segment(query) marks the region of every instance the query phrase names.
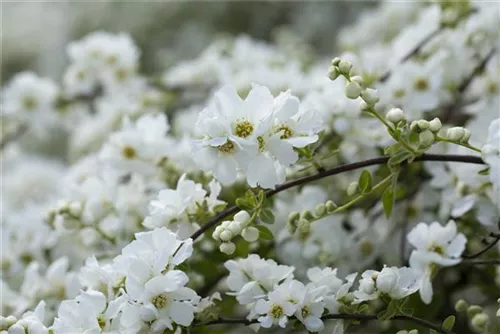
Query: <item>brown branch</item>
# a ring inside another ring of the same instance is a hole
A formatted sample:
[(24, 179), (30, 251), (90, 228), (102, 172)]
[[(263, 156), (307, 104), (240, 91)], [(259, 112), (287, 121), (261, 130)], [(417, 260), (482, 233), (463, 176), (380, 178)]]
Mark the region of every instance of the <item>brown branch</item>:
[[(266, 198), (270, 197), (287, 189), (312, 182), (326, 177), (335, 175), (365, 167), (387, 163), (389, 157), (384, 156), (339, 166), (323, 171), (317, 173), (313, 175), (301, 178), (279, 185), (274, 189), (270, 189), (265, 192)], [(483, 160), (478, 156), (464, 155), (451, 155), (429, 154), (423, 154), (420, 156), (416, 157), (414, 161), (440, 161), (459, 162), (477, 164), (485, 164)], [(205, 232), (227, 217), (237, 213), (240, 209), (235, 205), (221, 212), (211, 219), (199, 229), (190, 236), (194, 240), (201, 236)]]
[(481, 250), (475, 253), (471, 254), (468, 254), (461, 256), (465, 259), (473, 259), (478, 257), (485, 253), (490, 249), (494, 247), (500, 240), (500, 235), (498, 235), (491, 233), (491, 236), (494, 237), (494, 240)]
[[(411, 322), (436, 331), (439, 333), (450, 334), (454, 333), (439, 326), (420, 318), (405, 314), (401, 314), (393, 317), (388, 320), (401, 320)], [(377, 315), (369, 314), (330, 314), (322, 317), (321, 320), (358, 320), (363, 321), (378, 320)], [(215, 320), (205, 323), (198, 324), (194, 326), (207, 326), (223, 324), (236, 324), (247, 325), (254, 324), (259, 322), (256, 320), (238, 319), (232, 319), (220, 318)]]

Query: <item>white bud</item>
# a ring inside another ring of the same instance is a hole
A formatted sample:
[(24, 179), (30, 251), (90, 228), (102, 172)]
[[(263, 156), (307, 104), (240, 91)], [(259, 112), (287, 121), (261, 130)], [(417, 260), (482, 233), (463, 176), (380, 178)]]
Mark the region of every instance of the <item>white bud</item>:
[(250, 226), (243, 229), (242, 233), (242, 237), (248, 242), (253, 242), (259, 239), (259, 230), (256, 228), (252, 226)]
[(345, 92), (346, 96), (350, 99), (355, 99), (359, 97), (361, 93), (362, 89), (360, 85), (356, 82), (349, 82), (345, 87)]
[(234, 221), (237, 221), (242, 223), (245, 224), (249, 222), (251, 217), (247, 211), (240, 211), (233, 217)]
[(483, 329), (488, 324), (489, 320), (489, 316), (485, 313), (479, 313), (475, 315), (474, 315), (471, 321), (471, 324), (475, 327), (479, 329)]
[(240, 234), (243, 228), (244, 227), (242, 223), (237, 221), (233, 221), (229, 224), (228, 229), (228, 230), (232, 232), (235, 236), (236, 235)]
[(435, 133), (439, 131), (441, 129), (442, 125), (442, 124), (439, 118), (435, 118), (429, 122), (429, 130), (430, 130)]
[(222, 231), (219, 236), (222, 241), (229, 241), (233, 238), (233, 234), (230, 230), (226, 229), (227, 230)]
[(459, 141), (464, 137), (465, 133), (465, 129), (462, 127), (453, 127), (447, 130), (447, 137), (451, 140), (455, 141)]
[(398, 283), (399, 277), (396, 271), (391, 268), (390, 268), (385, 267), (378, 275), (376, 281), (378, 290), (383, 293), (388, 293), (394, 289)]
[(331, 64), (333, 66), (338, 66), (341, 61), (342, 60), (338, 57), (336, 57), (332, 59)]
[(352, 76), (351, 79), (351, 81), (355, 82), (362, 86), (363, 84), (363, 78), (361, 76), (357, 75), (356, 76)]
[(221, 252), (226, 254), (229, 255), (233, 254), (236, 249), (236, 247), (234, 243), (230, 242), (223, 242), (219, 247), (219, 248)]
[(467, 129), (464, 128), (464, 135), (461, 140), (461, 141), (465, 143), (468, 142), (471, 136), (471, 131)]
[(415, 132), (419, 129), (418, 126), (418, 122), (416, 121), (412, 121), (410, 125), (410, 130), (414, 132)]
[(425, 130), (419, 134), (419, 139), (420, 143), (424, 146), (429, 146), (433, 144), (435, 139), (435, 137), (434, 133), (429, 130)]
[(344, 60), (340, 60), (339, 64), (338, 62), (338, 67), (341, 73), (346, 75), (350, 75), (349, 74), (352, 68), (352, 64), (350, 61)]
[(15, 316), (11, 315), (4, 317), (2, 316), (0, 320), (0, 328), (2, 329), (7, 328), (11, 326), (17, 322), (17, 318)]
[(361, 101), (360, 106), (360, 110), (363, 111), (368, 111), (370, 110), (370, 106), (364, 101)]
[(417, 329), (413, 329), (409, 331), (408, 334), (419, 334), (418, 330)]
[(369, 105), (373, 106), (374, 105), (380, 100), (379, 94), (377, 90), (368, 88), (364, 90), (363, 91), (361, 94), (362, 99)]
[(9, 326), (8, 333), (11, 334), (25, 334), (26, 332), (24, 327), (19, 324), (15, 324), (10, 327)]
[(300, 213), (296, 211), (292, 211), (289, 215), (288, 217), (288, 221), (293, 224), (295, 224), (297, 222), (300, 217)]
[(351, 196), (357, 193), (359, 185), (358, 182), (353, 182), (348, 186), (347, 191), (347, 195), (350, 196)]
[(338, 77), (340, 74), (338, 67), (334, 66), (330, 66), (328, 72), (328, 78), (333, 81), (335, 81)]
[(317, 217), (321, 217), (324, 216), (326, 212), (326, 208), (325, 204), (318, 204), (316, 207), (314, 212)]
[(329, 200), (325, 203), (327, 211), (329, 212), (334, 211), (338, 207), (333, 201)]
[(220, 226), (224, 229), (227, 229), (231, 223), (231, 221), (223, 221)]
[(428, 121), (423, 119), (417, 121), (417, 126), (418, 124), (419, 129), (424, 130), (428, 129), (430, 125)]
[(403, 111), (399, 108), (393, 108), (389, 110), (386, 115), (386, 119), (391, 122), (396, 124), (404, 120), (405, 120), (405, 115)]
[(82, 206), (81, 202), (71, 202), (69, 206), (69, 210), (70, 214), (77, 217), (81, 215), (82, 211)]
[(361, 290), (367, 294), (371, 294), (374, 292), (375, 288), (375, 282), (370, 278), (366, 279), (364, 279), (360, 280), (359, 285), (360, 283), (360, 290)]
[(220, 240), (220, 235), (223, 229), (222, 230), (221, 226), (217, 226), (215, 230), (214, 230), (212, 234), (212, 238), (217, 241)]

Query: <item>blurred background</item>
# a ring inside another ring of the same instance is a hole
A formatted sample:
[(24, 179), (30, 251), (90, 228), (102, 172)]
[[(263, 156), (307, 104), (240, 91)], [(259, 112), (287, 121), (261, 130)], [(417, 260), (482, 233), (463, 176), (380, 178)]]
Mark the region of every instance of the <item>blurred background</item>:
[(92, 31), (128, 32), (142, 51), (141, 64), (143, 73), (148, 74), (167, 67), (181, 59), (194, 58), (218, 36), (246, 34), (258, 39), (273, 41), (289, 39), (309, 45), (313, 53), (329, 55), (334, 54), (338, 29), (352, 22), (357, 15), (375, 5), (376, 1), (309, 1), (305, 2), (281, 1), (175, 1), (150, 2), (138, 0), (134, 2), (123, 1), (105, 2), (70, 1), (56, 2), (36, 2), (20, 1), (1, 4), (2, 15), (1, 34), (2, 49), (1, 72), (2, 84), (15, 73), (24, 70), (32, 70), (43, 76), (47, 76), (57, 80), (61, 77), (63, 70), (68, 63), (65, 48), (69, 41), (79, 39)]

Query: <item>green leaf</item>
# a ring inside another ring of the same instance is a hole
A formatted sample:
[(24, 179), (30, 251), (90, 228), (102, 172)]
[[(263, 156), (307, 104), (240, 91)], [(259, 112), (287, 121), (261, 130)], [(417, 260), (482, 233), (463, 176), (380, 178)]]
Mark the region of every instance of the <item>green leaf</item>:
[(237, 198), (236, 200), (236, 204), (240, 209), (245, 210), (251, 210), (255, 207), (245, 198)]
[(359, 178), (358, 184), (362, 194), (369, 193), (372, 189), (372, 179), (371, 174), (368, 170), (364, 170), (361, 174)]
[(395, 200), (394, 192), (392, 188), (393, 187), (388, 187), (384, 192), (382, 196), (383, 209), (387, 218), (390, 218), (394, 204)]
[(452, 331), (450, 330), (452, 330), (455, 323), (455, 317), (454, 315), (450, 315), (444, 320), (441, 327), (446, 330)]
[(259, 214), (260, 219), (265, 223), (269, 224), (273, 224), (275, 220), (275, 218), (273, 212), (269, 209), (264, 208), (264, 209), (261, 210)]
[(258, 225), (254, 226), (259, 230), (259, 235), (261, 239), (266, 240), (273, 240), (273, 235), (272, 233), (266, 226), (262, 225)]
[(429, 334), (438, 334), (436, 330), (432, 329), (430, 329)]
[(412, 157), (412, 153), (406, 150), (405, 150), (397, 152), (395, 155), (394, 155), (389, 158), (388, 164), (391, 165), (398, 165), (405, 161), (411, 157)]
[(250, 190), (247, 190), (244, 197), (252, 207), (256, 207), (258, 202), (257, 201), (256, 197), (253, 191), (249, 189)]
[(479, 175), (489, 175), (490, 173), (490, 168), (488, 167), (484, 169), (483, 169), (478, 172)]
[(400, 303), (396, 300), (391, 300), (387, 306), (387, 309), (382, 311), (377, 314), (377, 318), (381, 320), (388, 320), (392, 318), (396, 315), (398, 314), (399, 304)]
[(396, 143), (396, 144), (390, 146), (384, 149), (384, 155), (393, 155), (402, 148), (402, 145), (400, 143)]

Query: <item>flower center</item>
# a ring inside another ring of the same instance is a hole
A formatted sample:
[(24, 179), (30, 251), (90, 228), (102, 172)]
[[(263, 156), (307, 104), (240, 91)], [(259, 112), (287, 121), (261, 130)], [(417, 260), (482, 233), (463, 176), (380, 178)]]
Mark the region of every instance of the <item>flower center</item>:
[(169, 299), (167, 294), (165, 293), (163, 293), (152, 297), (151, 299), (151, 303), (158, 309), (162, 309), (168, 306), (169, 302)]
[(306, 318), (310, 313), (310, 307), (307, 305), (305, 305), (301, 310), (301, 314), (303, 318)]
[(219, 151), (229, 154), (234, 152), (235, 150), (235, 145), (232, 141), (228, 140), (224, 144), (218, 147)]
[(115, 77), (119, 82), (123, 82), (127, 79), (128, 75), (128, 72), (124, 69), (117, 69), (115, 72)]
[(371, 254), (373, 252), (374, 248), (373, 244), (369, 241), (367, 240), (363, 240), (360, 244), (359, 248), (361, 253), (366, 256)]
[(424, 91), (428, 90), (429, 86), (427, 79), (423, 78), (417, 78), (417, 79), (414, 83), (414, 88), (418, 91)]
[(260, 152), (264, 151), (265, 147), (265, 143), (263, 138), (262, 136), (258, 136), (257, 138), (258, 144), (258, 148)]
[(406, 93), (405, 90), (400, 88), (401, 89), (394, 89), (393, 92), (393, 97), (396, 98), (400, 98), (404, 97)]
[(283, 124), (277, 128), (277, 132), (283, 131), (282, 136), (281, 134), (280, 139), (286, 139), (291, 137), (292, 135), (292, 131), (287, 125)]
[(98, 314), (97, 320), (98, 324), (102, 331), (103, 329), (104, 331), (105, 324), (106, 326), (106, 321), (103, 315), (101, 313), (99, 316)]
[(37, 106), (38, 105), (37, 101), (34, 97), (30, 96), (25, 96), (22, 101), (23, 107), (29, 111), (33, 111)]
[(274, 318), (278, 319), (282, 317), (284, 315), (284, 311), (282, 307), (279, 305), (273, 304), (270, 310), (270, 315)]
[(436, 244), (432, 244), (429, 248), (429, 251), (432, 252), (438, 253), (440, 255), (444, 255), (445, 252), (443, 247), (440, 245)]
[(133, 147), (129, 146), (125, 146), (122, 150), (122, 155), (127, 159), (133, 159), (136, 157), (137, 153), (135, 149)]
[(248, 121), (246, 120), (239, 122), (236, 125), (235, 129), (235, 133), (238, 137), (245, 138), (251, 135), (254, 129), (253, 125)]

